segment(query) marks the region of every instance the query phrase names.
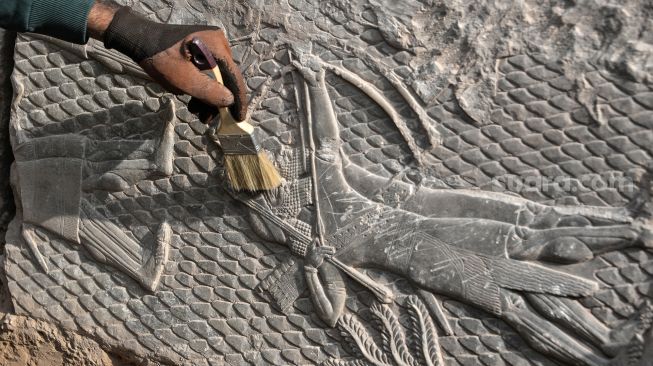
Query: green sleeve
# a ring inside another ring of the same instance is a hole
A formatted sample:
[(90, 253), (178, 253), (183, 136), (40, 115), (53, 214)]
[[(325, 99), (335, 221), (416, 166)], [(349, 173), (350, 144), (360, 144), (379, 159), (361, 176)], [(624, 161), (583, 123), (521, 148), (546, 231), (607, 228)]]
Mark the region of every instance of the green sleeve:
[(31, 32), (43, 34), (64, 40), (80, 44), (86, 43), (88, 39), (86, 28), (88, 14), (95, 0), (0, 0), (0, 27), (19, 32)]

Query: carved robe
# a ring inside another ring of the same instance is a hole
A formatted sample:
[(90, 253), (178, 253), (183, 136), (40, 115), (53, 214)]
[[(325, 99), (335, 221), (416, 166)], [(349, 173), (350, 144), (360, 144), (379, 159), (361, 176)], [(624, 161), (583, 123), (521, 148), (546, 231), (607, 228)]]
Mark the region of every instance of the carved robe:
[(84, 142), (85, 137), (71, 134), (45, 137), (33, 139), (21, 144), (14, 150), (17, 170), (17, 177), (20, 182), (18, 186), (24, 222), (33, 224), (44, 228), (72, 242), (79, 243), (79, 225), (82, 175), (84, 160)]

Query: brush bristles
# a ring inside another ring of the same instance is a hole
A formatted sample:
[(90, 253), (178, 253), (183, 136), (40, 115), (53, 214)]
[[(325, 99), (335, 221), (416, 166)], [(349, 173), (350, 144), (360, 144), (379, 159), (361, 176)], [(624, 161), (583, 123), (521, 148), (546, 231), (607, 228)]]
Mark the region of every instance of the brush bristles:
[(281, 186), (281, 176), (264, 151), (260, 151), (258, 154), (234, 155), (229, 154), (224, 156), (225, 168), (232, 187), (236, 191), (246, 190), (249, 191), (270, 190)]

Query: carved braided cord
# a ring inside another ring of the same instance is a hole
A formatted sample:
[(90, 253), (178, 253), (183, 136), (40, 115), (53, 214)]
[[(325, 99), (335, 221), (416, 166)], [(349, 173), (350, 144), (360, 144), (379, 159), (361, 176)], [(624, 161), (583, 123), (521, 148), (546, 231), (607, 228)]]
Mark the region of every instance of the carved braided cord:
[[(251, 291), (288, 251), (278, 246), (269, 247), (242, 233), (248, 229), (241, 210), (231, 205), (210, 177), (215, 167), (202, 142), (203, 125), (191, 118), (185, 108), (179, 108), (175, 154), (176, 174), (169, 179), (146, 181), (124, 193), (111, 195), (106, 205), (100, 205), (119, 225), (130, 229), (134, 236), (142, 239), (164, 214), (162, 208), (175, 220), (172, 259), (159, 291), (155, 296), (130, 287), (134, 282), (110, 268), (95, 264), (82, 250), (54, 240), (41, 248), (51, 260), (55, 271), (46, 276), (35, 268), (30, 257), (12, 242), (7, 247), (8, 271), (17, 310), (87, 332), (114, 346), (139, 352), (154, 351), (164, 360), (193, 360), (196, 364), (225, 362), (235, 365), (259, 362), (304, 364), (324, 360), (328, 355), (347, 354), (338, 345), (339, 339), (312, 320), (310, 300), (304, 298), (296, 303), (297, 315), (280, 316)], [(158, 88), (123, 75), (112, 75), (94, 61), (84, 61), (39, 42), (20, 40), (17, 49), (17, 73), (32, 90), (18, 107), (19, 119), (29, 136), (62, 133), (74, 127), (79, 132), (96, 138), (127, 137), (132, 138), (153, 137), (146, 127), (120, 121), (138, 117), (130, 107), (106, 113), (106, 119), (97, 121), (79, 119), (73, 127), (55, 123), (84, 111), (99, 111), (119, 105), (143, 104), (150, 110), (157, 110)], [(541, 153), (506, 151), (496, 145), (517, 146), (513, 137), (503, 138), (502, 130), (515, 133), (524, 128), (537, 136), (539, 129), (556, 130), (514, 118), (515, 101), (496, 106), (499, 111), (507, 110), (508, 120), (479, 128), (464, 119), (450, 92), (428, 111), (449, 130), (441, 147), (434, 152), (442, 161), (433, 173), (441, 177), (463, 177), (477, 165), (485, 175), (496, 176), (505, 170), (514, 174), (533, 169), (527, 162)], [(515, 337), (513, 332), (500, 321), (453, 301), (444, 302), (458, 336), (441, 338), (446, 363), (496, 364), (502, 362), (548, 364)], [(652, 266), (651, 254), (637, 251), (604, 255), (597, 276), (607, 284), (616, 285), (587, 300), (585, 304), (608, 323), (630, 314), (639, 300), (634, 295), (650, 293)], [(362, 112), (369, 119), (365, 125), (345, 125), (349, 107), (343, 108), (347, 100), (336, 100), (340, 120), (347, 129), (342, 135), (351, 154), (355, 143), (349, 131), (370, 127), (375, 133), (370, 139), (393, 141), (384, 152), (385, 165), (373, 159), (374, 149), (361, 148), (370, 153), (352, 160), (385, 177), (412, 158), (385, 116), (372, 108)], [(276, 89), (252, 118), (271, 136), (263, 142), (269, 146), (297, 135), (283, 111), (293, 110), (295, 102)], [(624, 158), (628, 167), (650, 159), (651, 151), (637, 146), (635, 138), (603, 145), (595, 135), (584, 146), (598, 145), (604, 152), (597, 157), (605, 164)], [(257, 62), (248, 78), (253, 88), (278, 65), (284, 54), (271, 52)], [(620, 204), (628, 197), (607, 192), (578, 193), (578, 202)], [(534, 67), (524, 62), (532, 57), (518, 56), (504, 60), (500, 71), (505, 75)], [(166, 17), (166, 7), (147, 0), (138, 6), (149, 7)], [(348, 65), (372, 81), (373, 75), (356, 61)], [(651, 113), (630, 95), (624, 100), (647, 113)], [(573, 151), (575, 143), (562, 150), (552, 142), (551, 153)], [(489, 157), (477, 160), (481, 147), (490, 147)], [(265, 50), (271, 44), (260, 39), (254, 48)], [(235, 47), (237, 58), (245, 54), (245, 47)], [(545, 201), (551, 199), (536, 192), (532, 198)], [(526, 86), (511, 81), (512, 90), (522, 89)], [(263, 347), (255, 349), (248, 347), (249, 339)], [(361, 95), (346, 97), (367, 103)], [(380, 79), (379, 88), (393, 93)], [(290, 90), (290, 79), (284, 79), (282, 85)], [(643, 130), (633, 125), (634, 137)], [(602, 77), (607, 89), (613, 81)], [(415, 136), (423, 132), (412, 126)], [(350, 301), (359, 305), (356, 295)], [(490, 135), (499, 142), (487, 141)], [(328, 79), (335, 86), (340, 81)]]

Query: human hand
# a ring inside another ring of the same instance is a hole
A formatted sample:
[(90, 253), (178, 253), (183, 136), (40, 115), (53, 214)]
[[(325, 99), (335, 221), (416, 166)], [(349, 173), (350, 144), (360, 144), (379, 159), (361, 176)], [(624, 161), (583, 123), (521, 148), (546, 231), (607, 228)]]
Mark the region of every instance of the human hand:
[[(239, 69), (235, 63), (227, 40), (223, 31), (216, 27), (197, 25), (172, 25), (153, 22), (133, 12), (127, 7), (116, 7), (96, 2), (89, 15), (88, 28), (92, 37), (102, 40), (107, 48), (113, 48), (132, 58), (156, 81), (169, 91), (176, 94), (188, 94), (206, 105), (217, 108), (230, 106), (230, 111), (236, 120), (241, 121), (246, 118), (247, 102), (245, 82)], [(194, 37), (201, 39), (211, 52), (221, 70), (224, 81), (222, 85), (197, 69), (191, 61), (188, 45)]]
[(334, 247), (328, 246), (317, 246), (318, 242), (319, 241), (315, 240), (309, 250), (306, 257), (306, 264), (315, 268), (320, 267), (323, 263), (324, 259), (333, 256), (336, 252)]

